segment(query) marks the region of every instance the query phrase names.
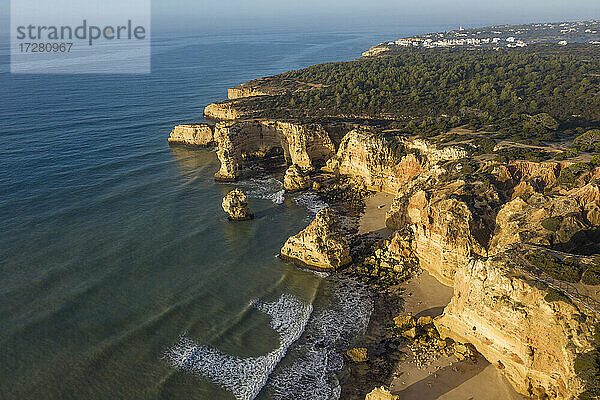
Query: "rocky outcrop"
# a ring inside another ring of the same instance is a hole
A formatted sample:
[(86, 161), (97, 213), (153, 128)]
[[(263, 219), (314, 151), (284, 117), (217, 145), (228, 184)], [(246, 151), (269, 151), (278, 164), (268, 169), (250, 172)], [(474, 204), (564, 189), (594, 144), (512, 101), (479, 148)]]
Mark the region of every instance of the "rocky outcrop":
[(332, 209), (328, 207), (318, 212), (314, 220), (310, 223), (308, 227), (296, 235), (289, 238), (281, 250), (281, 254), (282, 258), (291, 260), (303, 266), (319, 269), (336, 269), (352, 262), (349, 246), (345, 236), (341, 228), (337, 217)]
[(575, 188), (568, 194), (576, 199), (586, 216), (587, 221), (591, 224), (597, 227), (600, 226), (600, 182), (596, 180), (580, 188)]
[(389, 390), (388, 390), (383, 387), (379, 387), (381, 388), (376, 388), (366, 395), (365, 400), (398, 400), (400, 396), (393, 395), (391, 394)]
[(223, 198), (222, 205), (223, 210), (227, 213), (230, 220), (235, 221), (249, 220), (254, 218), (253, 212), (249, 209), (246, 195), (239, 189), (235, 189), (230, 192)]
[(367, 348), (353, 348), (348, 350), (347, 350), (345, 354), (348, 359), (352, 362), (358, 363), (365, 362), (369, 361)]
[(381, 55), (391, 50), (393, 48), (388, 45), (382, 43), (382, 44), (377, 45), (372, 47), (368, 50), (362, 53), (363, 58), (364, 57), (373, 57)]
[(202, 123), (198, 123), (196, 124), (183, 124), (175, 126), (170, 135), (167, 141), (171, 144), (182, 144), (192, 146), (206, 147), (214, 145), (213, 129), (210, 125)]
[(266, 91), (264, 91), (259, 88), (251, 86), (247, 83), (240, 85), (233, 88), (228, 88), (228, 99), (231, 100), (248, 97), (259, 96), (265, 96), (270, 94)]
[(394, 193), (401, 187), (423, 171), (422, 161), (417, 155), (408, 153), (403, 140), (395, 136), (386, 136), (362, 130), (353, 130), (344, 137), (337, 152), (336, 156), (327, 162), (327, 170), (336, 173), (361, 178), (370, 190), (382, 191)]
[(205, 117), (216, 120), (234, 120), (247, 118), (251, 118), (259, 114), (260, 110), (253, 110), (243, 105), (244, 98), (213, 103), (205, 107), (204, 112)]
[(457, 145), (451, 146), (439, 147), (425, 140), (419, 139), (413, 139), (406, 142), (406, 147), (410, 150), (415, 150), (428, 161), (428, 163), (432, 165), (439, 162), (463, 159), (469, 157), (469, 152), (466, 147)]
[(576, 257), (533, 246), (515, 245), (488, 259), (475, 259), (459, 268), (454, 278), (454, 296), (441, 317), (435, 319), (435, 324), (442, 337), (449, 337), (459, 342), (473, 344), (480, 353), (506, 376), (518, 392), (530, 396), (555, 399), (574, 399), (589, 386), (590, 379), (597, 371), (594, 349), (599, 344), (593, 339), (597, 329), (595, 313), (586, 308), (585, 297), (580, 303), (578, 291), (571, 286), (564, 286), (566, 277), (575, 286), (587, 270), (597, 270), (599, 266), (592, 258)]
[(457, 269), (468, 262), (475, 255), (485, 256), (487, 254), (485, 246), (490, 235), (488, 218), (492, 207), (499, 202), (498, 195), (493, 188), (483, 183), (467, 183), (462, 180), (456, 180), (446, 184), (428, 180), (421, 182), (417, 180), (400, 191), (386, 217), (386, 223), (389, 228), (396, 230), (407, 228), (411, 229), (413, 234), (412, 247), (414, 254), (418, 257), (420, 266), (428, 271), (445, 285), (452, 286), (453, 277)]
[(246, 159), (261, 158), (278, 153), (282, 153), (286, 161), (291, 164), (295, 164), (306, 171), (312, 170), (317, 164), (322, 163), (334, 154), (335, 147), (327, 131), (319, 124), (299, 124), (287, 122), (266, 121), (250, 121), (230, 123), (223, 122), (216, 125), (215, 138), (218, 145), (217, 155), (221, 163), (220, 169), (215, 175), (215, 179), (223, 181), (233, 181), (240, 177)]
[(449, 146), (442, 148), (438, 148), (418, 139), (409, 139), (393, 134), (380, 133), (362, 129), (355, 129), (347, 134), (342, 140), (338, 150), (336, 156), (327, 162), (326, 170), (332, 172), (357, 178), (363, 180), (368, 189), (395, 194), (402, 187), (440, 161), (446, 161), (464, 158), (468, 156), (468, 152), (460, 146)]
[[(410, 229), (413, 237), (402, 248), (411, 250), (421, 266), (443, 283), (454, 287), (454, 297), (435, 324), (441, 335), (463, 343), (470, 343), (504, 374), (520, 393), (537, 398), (570, 399), (589, 388), (597, 371), (596, 332), (598, 290), (592, 286), (600, 284), (599, 259), (574, 255), (597, 253), (599, 235), (594, 223), (600, 195), (593, 171), (578, 176), (575, 184), (562, 185), (561, 171), (566, 167), (558, 163), (535, 163), (519, 161), (507, 164), (481, 163), (469, 173), (455, 175), (456, 163), (441, 162), (435, 164), (400, 188), (386, 219), (387, 226), (393, 230)], [(413, 334), (409, 326), (406, 334)]]
[(512, 179), (517, 182), (527, 181), (536, 183), (536, 186), (546, 187), (555, 184), (560, 174), (561, 166), (559, 162), (543, 162), (521, 161), (511, 161), (507, 167)]
[(317, 88), (325, 87), (325, 85), (303, 82), (295, 80), (283, 79), (281, 77), (275, 76), (256, 79), (239, 85), (233, 88), (228, 89), (228, 97), (230, 100), (248, 97), (261, 96), (274, 96), (311, 90)]
[(311, 187), (311, 182), (310, 177), (306, 176), (300, 167), (293, 163), (287, 170), (284, 176), (284, 180), (283, 185), (285, 190), (289, 192), (293, 192), (307, 189)]
[(495, 232), (490, 247), (490, 253), (496, 253), (508, 244), (517, 243), (527, 243), (550, 247), (569, 242), (577, 232), (591, 228), (591, 224), (586, 220), (586, 216), (575, 197), (567, 195), (546, 195), (535, 193), (525, 198), (518, 197), (504, 205), (497, 214)]

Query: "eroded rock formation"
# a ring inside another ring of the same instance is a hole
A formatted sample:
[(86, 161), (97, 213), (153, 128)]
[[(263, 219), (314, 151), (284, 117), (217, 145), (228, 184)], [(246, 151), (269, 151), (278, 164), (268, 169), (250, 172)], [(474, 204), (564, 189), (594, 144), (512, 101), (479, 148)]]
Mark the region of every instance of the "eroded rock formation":
[(398, 400), (400, 396), (392, 395), (389, 390), (388, 390), (383, 387), (379, 387), (381, 388), (376, 388), (374, 389), (366, 395), (365, 400)]
[(224, 101), (213, 103), (204, 108), (204, 115), (208, 118), (216, 120), (234, 120), (246, 118), (250, 118), (259, 114), (260, 110), (252, 110), (242, 106), (244, 98), (240, 98), (234, 100)]
[(456, 180), (443, 184), (435, 180), (417, 180), (400, 191), (387, 215), (386, 225), (394, 231), (409, 226), (413, 233), (412, 249), (419, 260), (420, 265), (445, 285), (452, 286), (454, 275), (457, 269), (475, 255), (486, 256), (487, 252), (485, 246), (490, 234), (489, 225), (486, 220), (493, 205), (499, 202), (498, 194), (493, 188), (483, 183), (468, 183), (463, 180)]
[(281, 256), (286, 259), (289, 259), (303, 266), (319, 269), (336, 269), (352, 262), (349, 245), (341, 228), (337, 217), (332, 209), (328, 207), (318, 212), (314, 220), (304, 230), (288, 239), (281, 250)]
[(223, 198), (222, 205), (223, 210), (227, 213), (230, 220), (235, 221), (249, 220), (254, 218), (253, 212), (249, 209), (246, 195), (239, 189), (235, 189), (230, 192)]
[(183, 144), (191, 146), (208, 147), (214, 144), (213, 128), (210, 125), (202, 123), (198, 123), (196, 124), (183, 124), (175, 126), (168, 139), (169, 143), (174, 144)]
[(455, 163), (438, 163), (401, 187), (387, 216), (387, 225), (392, 229), (410, 229), (412, 236), (410, 247), (420, 264), (441, 282), (454, 287), (454, 297), (436, 324), (441, 335), (463, 343), (471, 343), (506, 376), (520, 393), (538, 398), (570, 399), (591, 388), (597, 372), (596, 334), (598, 292), (600, 264), (598, 258), (575, 255), (598, 253), (599, 236), (595, 223), (599, 194), (594, 169), (564, 183), (566, 164), (519, 161), (507, 164), (481, 163), (469, 173), (455, 174)]
[(284, 176), (283, 186), (285, 190), (289, 192), (293, 192), (307, 189), (311, 187), (311, 182), (310, 177), (306, 175), (302, 169), (295, 164), (292, 164), (287, 170)]
[(280, 151), (288, 163), (294, 164), (307, 171), (313, 169), (316, 164), (322, 163), (334, 153), (335, 147), (327, 131), (319, 124), (299, 124), (276, 121), (247, 121), (232, 123), (218, 123), (215, 132), (215, 139), (218, 145), (217, 154), (221, 163), (220, 169), (215, 175), (215, 179), (223, 181), (232, 181), (238, 179), (241, 175), (245, 160), (253, 158), (260, 158)]
[(597, 260), (583, 257), (575, 257), (533, 246), (515, 245), (488, 259), (475, 259), (458, 269), (454, 278), (454, 296), (441, 317), (435, 320), (435, 324), (442, 337), (449, 337), (459, 342), (473, 344), (481, 354), (504, 374), (518, 391), (524, 395), (555, 399), (574, 399), (585, 390), (589, 380), (597, 371), (595, 362), (581, 362), (592, 356), (597, 344), (593, 336), (597, 330), (597, 320), (582, 304), (570, 299), (568, 289), (564, 295), (561, 289), (555, 290), (565, 278), (559, 269), (567, 269), (575, 272), (571, 279), (576, 286), (585, 270), (597, 270), (599, 266)]
[(279, 77), (265, 77), (243, 83), (233, 88), (228, 89), (228, 98), (232, 100), (240, 98), (259, 96), (275, 96), (290, 93), (301, 92), (324, 87), (324, 85), (308, 83), (295, 80), (283, 79)]
[(440, 149), (421, 140), (410, 140), (394, 134), (389, 134), (361, 129), (356, 129), (349, 132), (342, 140), (336, 155), (327, 162), (326, 170), (332, 172), (362, 179), (370, 190), (382, 191), (394, 194), (402, 187), (438, 162), (463, 158), (467, 157), (467, 151), (457, 146), (450, 146)]

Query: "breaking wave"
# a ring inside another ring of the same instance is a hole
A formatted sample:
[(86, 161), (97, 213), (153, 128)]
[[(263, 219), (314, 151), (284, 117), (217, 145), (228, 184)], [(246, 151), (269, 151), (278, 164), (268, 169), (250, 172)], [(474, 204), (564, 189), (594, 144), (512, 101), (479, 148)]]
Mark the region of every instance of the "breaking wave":
[(312, 305), (304, 303), (289, 294), (283, 294), (277, 302), (265, 303), (256, 300), (251, 303), (255, 308), (271, 316), (270, 326), (280, 334), (280, 346), (266, 355), (252, 358), (240, 358), (223, 353), (217, 349), (195, 343), (191, 338), (184, 337), (172, 348), (167, 351), (164, 357), (171, 366), (185, 371), (203, 376), (233, 393), (237, 400), (249, 400), (254, 399), (265, 385), (271, 373), (284, 356), (289, 346), (301, 336), (312, 312)]
[[(373, 304), (367, 289), (351, 278), (335, 281), (328, 289), (329, 302), (313, 313), (313, 306), (302, 302), (292, 295), (284, 294), (275, 302), (265, 303), (253, 300), (252, 306), (272, 317), (270, 325), (280, 335), (280, 346), (264, 356), (249, 358), (241, 358), (226, 354), (214, 348), (196, 343), (188, 337), (182, 337), (178, 343), (167, 351), (164, 357), (172, 367), (202, 376), (230, 391), (238, 400), (252, 400), (264, 389), (269, 399), (280, 400), (327, 400), (340, 399), (341, 388), (336, 375), (344, 366), (343, 353), (352, 346), (353, 341), (367, 329), (373, 308)], [(286, 360), (281, 363), (287, 352)]]
[(283, 183), (275, 178), (270, 177), (268, 178), (260, 179), (254, 178), (239, 182), (236, 186), (240, 187), (245, 192), (248, 197), (269, 200), (276, 204), (283, 204), (285, 191), (283, 188)]
[(306, 208), (311, 215), (306, 218), (310, 219), (322, 209), (328, 206), (328, 204), (320, 199), (318, 195), (313, 192), (307, 191), (300, 194), (294, 197), (294, 200), (297, 204)]
[(367, 290), (354, 280), (345, 279), (333, 284), (332, 303), (322, 310), (314, 313), (309, 322), (303, 337), (293, 349), (287, 358), (294, 360), (291, 364), (279, 368), (272, 376), (266, 389), (270, 398), (278, 400), (306, 399), (311, 400), (324, 400), (339, 399), (341, 391), (340, 385), (336, 375), (344, 366), (343, 352), (350, 348), (354, 339), (365, 332), (368, 326), (373, 307), (372, 301)]

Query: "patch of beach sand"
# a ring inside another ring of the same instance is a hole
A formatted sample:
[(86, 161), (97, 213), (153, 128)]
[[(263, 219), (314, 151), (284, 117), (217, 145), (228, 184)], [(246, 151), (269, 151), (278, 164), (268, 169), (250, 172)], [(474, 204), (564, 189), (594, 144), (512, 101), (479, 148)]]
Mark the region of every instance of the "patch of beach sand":
[(426, 316), (430, 316), (434, 317), (441, 314), (446, 306), (451, 300), (453, 293), (453, 288), (443, 285), (439, 281), (426, 271), (421, 271), (419, 274), (403, 284), (404, 290), (404, 313), (417, 317)]
[[(521, 400), (526, 398), (515, 392), (506, 379), (498, 372), (496, 368), (479, 355), (476, 363), (470, 360), (460, 360), (455, 356), (443, 356), (424, 369), (417, 368), (414, 361), (414, 355), (407, 346), (401, 350), (409, 356), (396, 367), (393, 380), (390, 386), (391, 393), (399, 395), (401, 400), (425, 400), (432, 399), (455, 400)], [(427, 272), (423, 270), (419, 275), (404, 284), (405, 292), (404, 313), (418, 317), (427, 315), (432, 316), (440, 315), (452, 297), (453, 289), (443, 285)]]
[(382, 192), (378, 192), (371, 196), (365, 198), (365, 210), (359, 221), (359, 234), (363, 234), (372, 233), (382, 237), (387, 237), (393, 232), (386, 228), (385, 221), (385, 216), (394, 198), (394, 195)]

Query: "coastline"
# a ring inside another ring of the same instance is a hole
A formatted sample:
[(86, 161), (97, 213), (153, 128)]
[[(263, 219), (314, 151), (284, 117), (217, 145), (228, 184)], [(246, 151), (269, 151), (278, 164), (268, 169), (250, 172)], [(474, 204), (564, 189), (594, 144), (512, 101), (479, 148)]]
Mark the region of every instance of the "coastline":
[[(399, 395), (402, 400), (417, 400), (432, 398), (450, 400), (462, 400), (466, 398), (498, 400), (522, 400), (527, 398), (518, 394), (496, 368), (478, 354), (475, 360), (462, 358), (453, 354), (428, 354), (434, 358), (426, 363), (422, 361), (423, 356), (415, 357), (415, 348), (411, 341), (393, 334), (391, 327), (393, 318), (401, 314), (411, 315), (417, 318), (425, 316), (440, 316), (452, 297), (453, 289), (442, 284), (428, 272), (418, 268), (407, 281), (393, 286), (370, 285), (368, 290), (372, 293), (374, 308), (367, 330), (355, 345), (367, 348), (370, 355), (367, 363), (354, 363), (347, 360), (340, 378), (342, 389), (342, 399), (361, 400), (374, 388), (382, 386), (389, 387), (392, 394)], [(389, 238), (393, 232), (385, 227), (385, 214), (395, 196), (382, 192), (377, 192), (364, 199), (364, 210), (358, 220), (358, 233), (372, 240)], [(341, 271), (342, 276), (352, 271)]]
[[(528, 114), (507, 100), (502, 107), (522, 113), (511, 119), (467, 107), (459, 109), (451, 92), (441, 91), (448, 103), (434, 102), (444, 113), (434, 117), (410, 117), (411, 107), (432, 114), (415, 91), (410, 99), (416, 103), (400, 103), (382, 86), (380, 96), (370, 102), (371, 116), (351, 117), (339, 107), (363, 110), (364, 104), (348, 96), (343, 84), (319, 89), (330, 97), (323, 103), (318, 89), (305, 87), (307, 82), (331, 81), (339, 70), (359, 71), (366, 67), (378, 71), (386, 64), (393, 77), (381, 75), (374, 81), (380, 82), (427, 72), (427, 61), (461, 63), (470, 70), (469, 58), (498, 69), (498, 60), (513, 72), (503, 75), (503, 82), (524, 82), (510, 67), (523, 62), (516, 52), (504, 51), (498, 59), (492, 52), (419, 52), (423, 59), (403, 50), (394, 56), (414, 60), (414, 67), (393, 64), (393, 58), (368, 57), (357, 63), (335, 63), (294, 71), (244, 84), (253, 89), (206, 107), (205, 116), (221, 120), (206, 139), (215, 139), (221, 164), (214, 181), (247, 179), (255, 159), (277, 158), (287, 168), (284, 185), (288, 192), (306, 188), (336, 211), (340, 224), (331, 209), (318, 214), (315, 221), (285, 244), (285, 251), (295, 256), (293, 262), (302, 269), (313, 269), (303, 262), (331, 268), (333, 281), (353, 280), (367, 288), (374, 306), (364, 333), (344, 346), (346, 362), (340, 375), (342, 399), (361, 399), (366, 395), (411, 398), (428, 397), (458, 399), (466, 395), (490, 398), (488, 392), (501, 393), (500, 398), (515, 400), (525, 395), (563, 399), (599, 391), (593, 378), (600, 368), (588, 363), (582, 371), (581, 359), (597, 357), (599, 322), (593, 306), (581, 319), (579, 304), (588, 304), (567, 282), (599, 285), (598, 258), (592, 257), (600, 223), (600, 155), (580, 161), (579, 153), (598, 151), (599, 131), (580, 126), (573, 151), (564, 140), (556, 147), (560, 135), (573, 135), (573, 130), (559, 131), (565, 121), (560, 110), (541, 110), (533, 99)], [(546, 57), (552, 46), (533, 48), (536, 65), (557, 68), (563, 60), (552, 54), (553, 64)], [(550, 83), (529, 74), (529, 89)], [(441, 86), (447, 87), (442, 67), (435, 72)], [(545, 147), (530, 148), (521, 144), (545, 140)], [(352, 258), (352, 265), (342, 267), (338, 257)], [(593, 110), (582, 116), (582, 124), (595, 118)], [(540, 334), (537, 325), (545, 323), (551, 334)], [(490, 78), (475, 70), (472, 81)], [(377, 104), (394, 108), (395, 114), (387, 114)], [(289, 81), (301, 84), (278, 93)], [(361, 86), (360, 78), (348, 84)], [(580, 91), (582, 98), (590, 91)]]

